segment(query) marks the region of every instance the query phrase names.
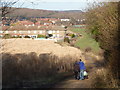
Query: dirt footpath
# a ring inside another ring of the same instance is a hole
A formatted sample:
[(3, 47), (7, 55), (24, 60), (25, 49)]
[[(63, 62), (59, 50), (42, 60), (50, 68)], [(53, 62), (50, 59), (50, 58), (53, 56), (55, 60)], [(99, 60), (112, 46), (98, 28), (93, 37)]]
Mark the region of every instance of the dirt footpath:
[(73, 76), (68, 78), (63, 81), (60, 82), (56, 84), (53, 88), (92, 88), (92, 82), (93, 84), (92, 80), (93, 81), (92, 79), (96, 69), (95, 65), (94, 61), (95, 62), (94, 60), (90, 60), (87, 64), (89, 66), (91, 66), (91, 68), (88, 73), (89, 77), (88, 79), (82, 80), (75, 80)]
[(76, 80), (73, 78), (68, 78), (70, 79), (66, 79), (66, 80), (61, 82), (54, 87), (55, 88), (90, 88), (90, 79), (82, 80)]

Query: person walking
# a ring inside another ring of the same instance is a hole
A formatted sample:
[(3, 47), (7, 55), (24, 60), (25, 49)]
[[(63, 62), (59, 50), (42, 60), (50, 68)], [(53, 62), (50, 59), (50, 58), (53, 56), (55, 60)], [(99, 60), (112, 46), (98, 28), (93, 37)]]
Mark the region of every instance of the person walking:
[(80, 59), (79, 65), (80, 69), (80, 80), (84, 80), (84, 70), (86, 70), (86, 68), (84, 62)]

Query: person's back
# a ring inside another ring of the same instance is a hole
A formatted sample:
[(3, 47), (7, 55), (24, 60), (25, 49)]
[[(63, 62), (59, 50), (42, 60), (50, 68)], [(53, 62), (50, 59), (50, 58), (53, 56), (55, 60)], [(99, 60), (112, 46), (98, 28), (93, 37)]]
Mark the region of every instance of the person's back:
[(86, 68), (83, 62), (81, 61), (79, 62), (80, 70), (85, 70)]
[(84, 78), (84, 70), (86, 70), (86, 68), (84, 64), (80, 58), (79, 67), (80, 65), (80, 80), (83, 80)]

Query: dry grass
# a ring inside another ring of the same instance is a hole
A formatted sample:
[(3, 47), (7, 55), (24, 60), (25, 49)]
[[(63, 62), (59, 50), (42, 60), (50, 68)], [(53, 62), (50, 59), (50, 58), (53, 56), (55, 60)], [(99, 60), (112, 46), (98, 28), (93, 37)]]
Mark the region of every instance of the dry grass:
[(60, 58), (54, 55), (50, 54), (40, 54), (38, 57), (36, 53), (32, 52), (28, 54), (13, 54), (5, 53), (1, 56), (3, 57), (2, 60), (3, 74), (2, 72), (3, 76), (3, 87), (8, 87), (6, 86), (11, 87), (19, 87), (20, 84), (17, 85), (16, 82), (19, 83), (21, 83), (23, 81), (30, 81), (46, 77), (50, 77), (53, 76), (58, 73), (63, 72), (67, 72), (72, 71), (73, 67), (74, 60), (76, 60), (76, 59), (70, 56), (66, 57)]
[(39, 79), (41, 79), (47, 77), (51, 77), (57, 74), (58, 73), (68, 72), (72, 70), (73, 68), (73, 63), (81, 57), (81, 51), (73, 47), (67, 46), (65, 46), (63, 47), (58, 44), (56, 44), (52, 41), (33, 40), (23, 39), (19, 39), (11, 40), (7, 39), (9, 40), (4, 40), (2, 44), (5, 45), (1, 48), (3, 49), (1, 53), (2, 55), (2, 68), (3, 74), (2, 72), (3, 78), (3, 87), (22, 87), (24, 81), (33, 81)]
[(118, 88), (118, 84), (117, 86), (118, 81), (119, 80), (115, 79), (112, 73), (109, 68), (100, 68), (98, 69), (94, 72), (94, 73), (92, 86), (95, 88)]
[[(83, 62), (85, 62), (87, 69), (92, 69), (90, 68), (93, 67), (89, 65), (89, 62), (93, 60), (97, 60), (100, 61), (101, 57), (93, 54), (92, 52), (87, 52), (85, 53), (76, 48), (65, 45), (61, 46), (60, 45), (55, 43), (52, 41), (35, 40), (25, 39), (10, 39), (12, 40), (6, 39), (8, 40), (3, 40), (3, 43), (1, 44), (5, 45), (1, 48), (3, 49), (1, 53), (2, 55), (2, 64), (3, 74), (2, 72), (3, 78), (3, 87), (25, 87), (26, 83), (27, 82), (33, 82), (31, 86), (30, 83), (27, 85), (31, 87), (34, 87), (33, 84), (37, 84), (34, 86), (37, 87), (36, 85), (40, 86), (42, 83), (40, 82), (44, 82), (43, 79), (44, 78), (52, 77), (58, 74), (71, 71), (72, 72), (73, 67), (73, 63), (80, 58), (82, 58), (82, 60), (86, 60)], [(98, 76), (98, 75), (102, 77), (103, 74), (99, 73), (100, 74), (95, 74), (97, 75), (92, 77), (94, 77)], [(97, 79), (95, 78), (93, 79), (97, 81)], [(37, 82), (38, 84), (35, 83)], [(97, 72), (99, 72), (98, 70)]]
[(37, 55), (44, 53), (51, 53), (59, 57), (62, 57), (67, 55), (74, 56), (78, 58), (80, 58), (81, 54), (81, 51), (76, 48), (68, 46), (61, 46), (58, 44), (54, 43), (54, 41), (50, 40), (40, 40), (24, 39), (5, 39), (7, 40), (3, 40), (2, 44), (4, 45), (3, 48), (2, 52), (0, 53), (9, 53), (13, 54), (20, 53), (28, 53), (33, 52), (37, 53)]

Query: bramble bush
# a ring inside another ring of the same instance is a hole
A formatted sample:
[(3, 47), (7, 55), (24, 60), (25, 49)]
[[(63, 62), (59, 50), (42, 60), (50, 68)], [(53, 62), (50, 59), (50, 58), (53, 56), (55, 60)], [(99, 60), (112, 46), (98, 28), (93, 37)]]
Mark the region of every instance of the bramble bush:
[[(107, 2), (105, 3), (93, 4), (93, 6), (88, 9), (88, 12), (87, 10), (85, 17), (86, 15), (86, 21), (89, 34), (90, 32), (94, 38), (98, 43), (99, 41), (100, 46), (105, 52), (104, 51), (104, 56), (105, 60), (104, 60), (106, 63), (106, 68), (110, 67), (109, 68), (109, 71), (112, 72), (112, 77), (113, 75), (114, 80), (119, 80), (120, 78), (120, 74), (119, 70), (120, 70), (119, 64), (120, 62), (119, 57), (120, 51), (119, 53), (120, 47), (120, 41), (119, 37), (120, 38), (118, 24), (119, 19), (118, 17), (118, 13), (120, 9), (118, 7), (120, 4), (120, 2)], [(119, 83), (120, 81), (118, 81), (118, 86), (120, 83)]]

